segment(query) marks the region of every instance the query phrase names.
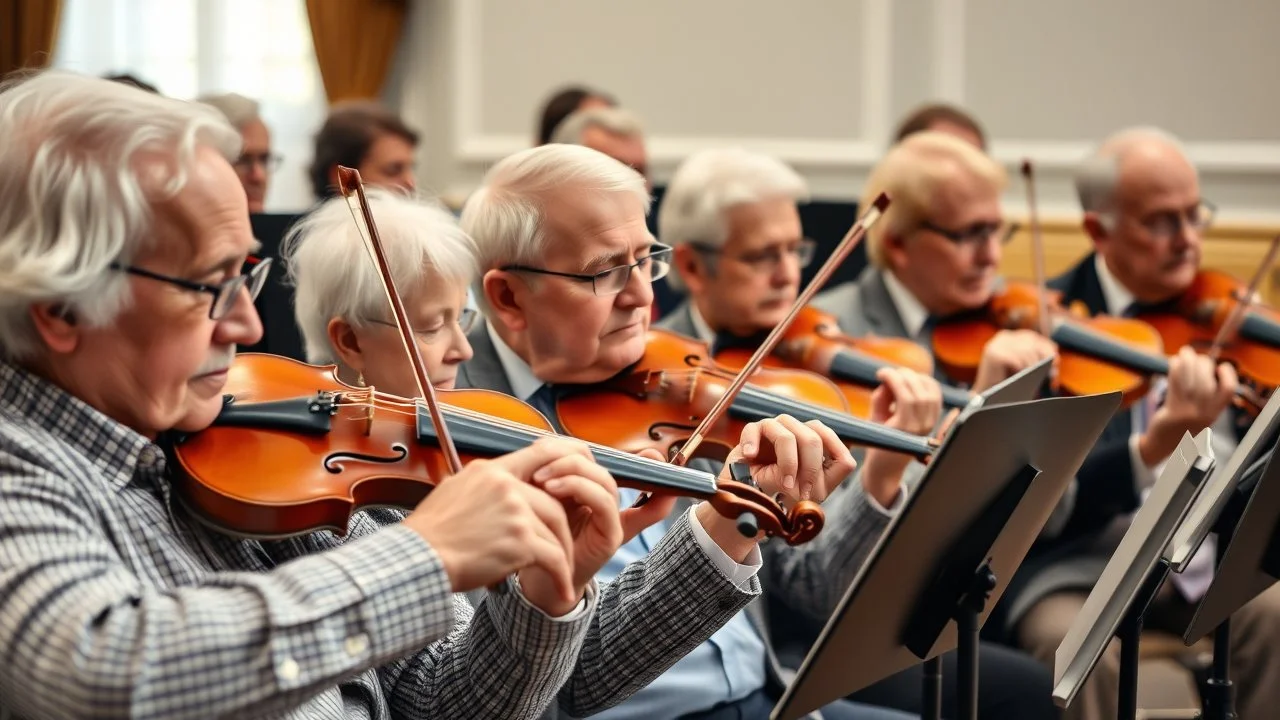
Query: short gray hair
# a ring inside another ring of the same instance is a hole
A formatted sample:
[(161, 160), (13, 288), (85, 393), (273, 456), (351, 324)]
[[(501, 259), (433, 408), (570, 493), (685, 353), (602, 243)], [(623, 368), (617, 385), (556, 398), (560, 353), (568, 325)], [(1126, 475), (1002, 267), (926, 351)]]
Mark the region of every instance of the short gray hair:
[(257, 101), (235, 93), (224, 93), (226, 94), (208, 95), (197, 98), (197, 102), (211, 106), (220, 111), (235, 128), (240, 129), (254, 120), (261, 121), (260, 106)]
[(0, 357), (13, 360), (28, 359), (39, 351), (39, 340), (29, 315), (32, 305), (58, 302), (92, 328), (109, 325), (131, 299), (123, 274), (109, 271), (112, 262), (129, 263), (151, 240), (154, 219), (152, 204), (178, 194), (186, 184), (200, 145), (215, 148), (228, 162), (240, 154), (241, 137), (220, 114), (205, 106), (153, 94), (122, 83), (60, 70), (25, 73), (0, 84), (0, 247)]
[[(325, 364), (337, 361), (326, 330), (332, 318), (341, 318), (358, 327), (391, 315), (381, 280), (362, 235), (363, 217), (358, 226), (345, 197), (328, 199), (289, 230), (280, 252), (286, 263), (289, 281), (295, 286), (295, 318), (302, 334), (309, 363)], [(476, 275), (475, 244), (460, 228), (452, 214), (436, 203), (377, 188), (366, 189), (395, 286), (406, 304), (425, 290), (432, 281), (454, 281), (465, 289)]]
[[(546, 198), (558, 192), (587, 193), (630, 193), (642, 202), (644, 213), (648, 213), (651, 200), (643, 177), (632, 168), (598, 151), (582, 146), (562, 144), (548, 144), (521, 151), (502, 160), (487, 171), (480, 188), (467, 199), (461, 215), (461, 228), (475, 240), (480, 274), (507, 264), (530, 264), (536, 262), (544, 251), (547, 239), (543, 228)], [(480, 277), (477, 281), (474, 296), (482, 309), (488, 310)]]
[(1115, 195), (1119, 183), (1120, 165), (1126, 155), (1138, 145), (1152, 142), (1170, 145), (1185, 154), (1182, 144), (1176, 136), (1160, 128), (1152, 126), (1139, 126), (1123, 129), (1109, 136), (1078, 166), (1074, 179), (1077, 194), (1083, 211), (1101, 213), (1114, 209)]
[(643, 134), (643, 125), (634, 113), (619, 107), (593, 107), (576, 111), (568, 116), (557, 128), (549, 141), (553, 143), (582, 145), (585, 131), (592, 127), (600, 127), (613, 134), (629, 137)]
[[(777, 198), (785, 198), (799, 202), (808, 201), (809, 193), (807, 183), (798, 173), (777, 158), (739, 148), (704, 150), (689, 157), (679, 166), (669, 182), (658, 211), (658, 237), (662, 243), (675, 247), (689, 243), (700, 243), (720, 248), (727, 240), (729, 229), (725, 214), (732, 207)], [(667, 276), (668, 285), (679, 291), (685, 290), (683, 280), (677, 272)]]

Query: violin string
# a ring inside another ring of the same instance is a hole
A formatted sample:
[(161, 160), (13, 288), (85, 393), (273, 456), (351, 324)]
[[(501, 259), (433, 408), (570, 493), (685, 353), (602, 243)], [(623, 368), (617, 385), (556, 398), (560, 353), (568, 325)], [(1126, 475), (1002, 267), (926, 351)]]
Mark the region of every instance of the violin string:
[(1219, 358), (1220, 353), (1228, 338), (1234, 335), (1246, 317), (1250, 307), (1255, 303), (1257, 296), (1257, 289), (1260, 285), (1265, 272), (1273, 263), (1280, 245), (1280, 235), (1276, 235), (1273, 239), (1267, 252), (1251, 280), (1243, 297), (1239, 298), (1222, 324), (1206, 354), (1216, 363)]

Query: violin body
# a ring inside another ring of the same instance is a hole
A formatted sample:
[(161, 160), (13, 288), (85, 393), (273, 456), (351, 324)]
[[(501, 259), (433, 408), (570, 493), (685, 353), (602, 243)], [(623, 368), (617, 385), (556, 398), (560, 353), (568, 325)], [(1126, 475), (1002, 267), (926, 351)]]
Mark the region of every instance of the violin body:
[[(314, 366), (283, 357), (252, 353), (239, 355), (229, 371), (225, 391), (231, 399), (212, 427), (184, 438), (174, 446), (179, 495), (202, 520), (228, 533), (262, 538), (287, 537), (326, 528), (343, 534), (352, 514), (365, 506), (415, 507), (435, 485), (434, 479), (448, 477), (448, 466), (440, 449), (420, 433), (419, 415), (412, 401), (393, 402), (338, 380), (335, 366)], [(532, 407), (500, 393), (478, 390), (438, 391), (444, 401), (550, 432), (550, 423)]]
[[(1061, 307), (1061, 292), (1050, 292), (1048, 299), (1053, 320), (1051, 338), (1058, 344), (1057, 389), (1069, 395), (1084, 395), (1122, 391), (1126, 407), (1149, 392), (1151, 375), (1167, 371), (1167, 363), (1163, 358), (1163, 340), (1155, 328), (1145, 322), (1128, 318), (1090, 317), (1079, 307)], [(947, 375), (961, 382), (973, 384), (986, 346), (1000, 330), (1038, 330), (1040, 326), (1038, 289), (1031, 283), (1010, 282), (979, 311), (943, 321), (934, 328), (932, 341), (937, 362)]]
[[(584, 391), (567, 390), (557, 402), (557, 418), (568, 435), (632, 452), (651, 447), (667, 456), (690, 436), (704, 417), (726, 391), (734, 373), (714, 363), (705, 344), (659, 329), (650, 329), (645, 356), (626, 373)], [(751, 378), (751, 386), (767, 390), (779, 397), (808, 403), (847, 414), (850, 410), (840, 389), (824, 377), (802, 370), (762, 369)], [(727, 412), (706, 437), (704, 456), (722, 460), (735, 447), (747, 422)]]
[[(1201, 270), (1190, 286), (1166, 312), (1143, 313), (1140, 318), (1158, 330), (1170, 355), (1186, 345), (1202, 352), (1209, 350), (1224, 325), (1248, 289), (1228, 274), (1214, 270)], [(1241, 378), (1265, 396), (1280, 384), (1280, 314), (1273, 309), (1254, 305), (1248, 309), (1243, 321), (1235, 332), (1225, 338), (1218, 355), (1236, 367)]]

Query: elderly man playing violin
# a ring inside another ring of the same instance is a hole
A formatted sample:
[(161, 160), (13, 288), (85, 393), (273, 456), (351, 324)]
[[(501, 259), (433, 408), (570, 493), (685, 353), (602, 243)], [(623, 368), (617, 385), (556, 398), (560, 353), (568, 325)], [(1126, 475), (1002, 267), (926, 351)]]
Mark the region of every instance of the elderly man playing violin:
[[(213, 532), (183, 504), (165, 452), (175, 433), (197, 434), (216, 420), (236, 343), (254, 343), (262, 332), (252, 304), (270, 263), (241, 274), (253, 245), (245, 194), (230, 163), (240, 154), (240, 136), (214, 109), (71, 73), (47, 71), (7, 82), (0, 90), (0, 407), (0, 644), (6, 661), (0, 673), (0, 715), (18, 718), (121, 717), (253, 717), (342, 718), (537, 717), (577, 672), (578, 651), (591, 632), (600, 594), (591, 576), (622, 540), (615, 484), (580, 442), (551, 439), (490, 461), (469, 464), (410, 512), (368, 511), (354, 514), (343, 538), (325, 531), (268, 543)], [(462, 592), (494, 587), (474, 611)], [(573, 530), (593, 538), (595, 554), (583, 552)], [(228, 472), (259, 473), (254, 466), (239, 467), (233, 452)], [(587, 529), (570, 526), (585, 508), (591, 517)]]
[[(1063, 302), (1082, 302), (1093, 315), (1133, 316), (1177, 298), (1188, 289), (1199, 271), (1203, 233), (1213, 217), (1212, 207), (1202, 199), (1197, 172), (1174, 137), (1157, 128), (1129, 128), (1106, 138), (1079, 167), (1075, 183), (1083, 212), (1083, 228), (1093, 242), (1094, 252), (1048, 285), (1063, 292)], [(1059, 551), (1058, 560), (1034, 577), (1041, 599), (1027, 610), (1016, 630), (1019, 644), (1049, 662), (1135, 508), (1184, 433), (1211, 427), (1216, 457), (1229, 457), (1247, 426), (1231, 403), (1238, 382), (1233, 368), (1183, 346), (1171, 359), (1169, 377), (1133, 408), (1116, 414), (1080, 470), (1081, 483), (1109, 484), (1116, 497), (1101, 522), (1080, 530), (1083, 536)], [(1240, 717), (1269, 717), (1280, 703), (1280, 661), (1273, 649), (1280, 636), (1280, 586), (1273, 586), (1233, 614), (1231, 625), (1231, 663)], [(1210, 537), (1183, 573), (1171, 575), (1147, 614), (1146, 627), (1182, 633), (1212, 579), (1215, 538)], [(1114, 650), (1104, 657), (1068, 713), (1074, 718), (1115, 717), (1118, 658)]]
[[(649, 199), (642, 176), (619, 162), (587, 147), (551, 144), (512, 155), (495, 165), (462, 210), (461, 225), (477, 244), (481, 278), (475, 287), (486, 321), (469, 334), (476, 355), (459, 369), (459, 385), (498, 390), (529, 401), (554, 420), (561, 386), (591, 385), (616, 377), (645, 357), (654, 279), (664, 276), (669, 266), (669, 249), (657, 244), (645, 225)], [(623, 547), (597, 578), (605, 580), (621, 575), (636, 560), (659, 552), (672, 534), (692, 533), (725, 582), (752, 596), (759, 595), (762, 573), (799, 589), (846, 585), (889, 520), (872, 506), (899, 508), (903, 495), (899, 483), (876, 487), (859, 485), (826, 506), (826, 525), (816, 539), (797, 548), (745, 538), (705, 503), (674, 512), (661, 526), (645, 529)], [(764, 628), (740, 612), (695, 650), (623, 703), (598, 715), (603, 718), (723, 718), (766, 717), (779, 691)], [(783, 415), (763, 421), (761, 434), (778, 452), (799, 460), (797, 472), (780, 478), (752, 473), (772, 492), (820, 501), (854, 469), (853, 456), (828, 426)], [(899, 717), (899, 713), (840, 702), (823, 709), (824, 718)], [(757, 441), (746, 437), (726, 458), (731, 463)], [(622, 489), (623, 502), (630, 502), (637, 493)], [(696, 566), (679, 570), (691, 578)]]
[[(710, 637), (756, 595), (731, 583), (699, 541), (698, 520), (692, 517), (661, 538), (650, 553), (629, 564), (616, 578), (600, 584), (598, 608), (580, 655), (578, 670), (561, 691), (558, 708), (575, 718), (590, 715), (612, 705), (649, 682)], [(414, 378), (363, 239), (343, 199), (328, 200), (291, 231), (285, 245), (290, 275), (297, 288), (295, 311), (312, 363), (336, 363), (340, 375), (352, 383), (403, 396), (414, 395)], [(370, 202), (396, 284), (401, 291), (432, 384), (443, 390), (454, 389), (460, 365), (473, 356), (466, 334), (477, 317), (465, 304), (466, 291), (476, 274), (475, 246), (448, 212), (422, 201), (370, 190)], [(628, 540), (666, 515), (672, 503), (655, 502), (621, 512), (622, 535)], [(589, 564), (588, 577), (601, 565), (591, 559), (611, 556), (618, 547), (586, 532), (574, 546), (574, 563)], [(790, 432), (780, 428), (769, 439), (773, 443), (796, 442)], [(754, 472), (769, 474), (767, 463), (755, 463)], [(738, 544), (737, 532), (716, 535)], [(521, 582), (525, 594), (537, 588)]]
[[(714, 149), (693, 154), (679, 166), (669, 182), (658, 216), (659, 238), (674, 248), (674, 272), (667, 284), (687, 291), (689, 299), (658, 325), (712, 344), (733, 345), (768, 332), (784, 318), (800, 292), (801, 271), (813, 258), (815, 243), (803, 237), (798, 204), (808, 198), (807, 184), (796, 172), (774, 157), (739, 149)], [(997, 645), (983, 643), (979, 714), (985, 717), (1057, 718), (1050, 696), (1051, 676), (1031, 658)], [(906, 368), (887, 367), (879, 371), (881, 386), (871, 395), (872, 420), (924, 436), (933, 430), (941, 414), (941, 392), (937, 380)], [(774, 640), (793, 666), (798, 666), (832, 607), (818, 614), (772, 612)], [(856, 700), (920, 713), (920, 671), (918, 667), (850, 696)], [(870, 448), (860, 464), (863, 479), (873, 484), (895, 484), (918, 469), (907, 456)], [(946, 655), (944, 713), (955, 713), (954, 652)], [(788, 607), (788, 589), (765, 586), (773, 607)]]

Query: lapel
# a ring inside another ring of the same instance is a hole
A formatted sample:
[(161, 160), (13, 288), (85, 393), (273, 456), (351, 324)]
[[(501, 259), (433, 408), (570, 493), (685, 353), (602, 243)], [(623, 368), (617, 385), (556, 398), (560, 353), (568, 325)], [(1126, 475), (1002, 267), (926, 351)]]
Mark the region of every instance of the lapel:
[(1046, 283), (1052, 289), (1062, 291), (1064, 304), (1079, 301), (1085, 304), (1091, 315), (1107, 314), (1105, 299), (1095, 265), (1095, 253), (1090, 253), (1083, 260), (1066, 272)]
[(473, 357), (462, 364), (459, 370), (457, 385), (458, 389), (483, 389), (496, 391), (511, 396), (513, 391), (503, 369), (496, 350), (488, 332), (488, 320), (477, 324), (467, 336), (473, 350)]
[(655, 326), (689, 338), (696, 338), (697, 334), (692, 318), (690, 301), (685, 300), (673, 311), (659, 321)]
[(885, 283), (882, 271), (874, 268), (868, 268), (862, 273), (857, 282), (860, 303), (863, 314), (872, 332), (883, 337), (910, 338)]

